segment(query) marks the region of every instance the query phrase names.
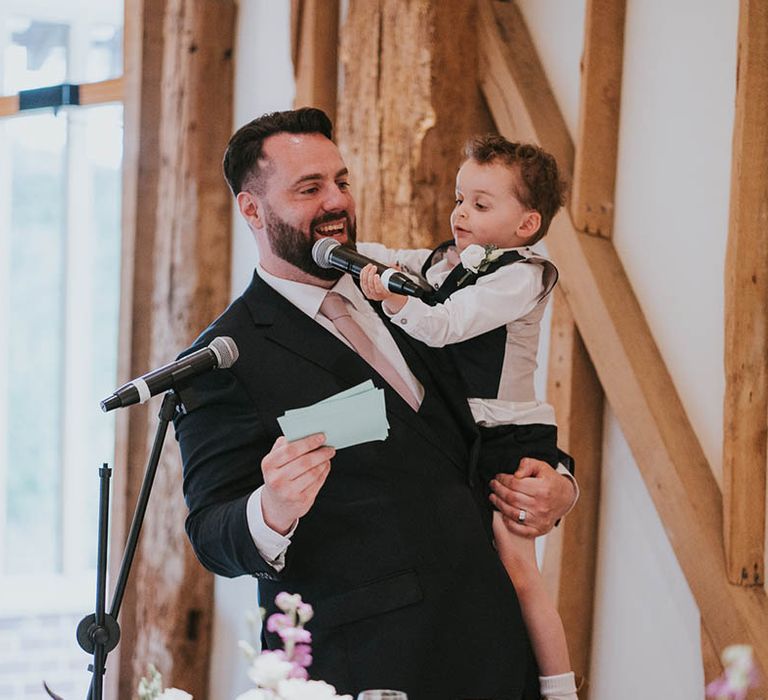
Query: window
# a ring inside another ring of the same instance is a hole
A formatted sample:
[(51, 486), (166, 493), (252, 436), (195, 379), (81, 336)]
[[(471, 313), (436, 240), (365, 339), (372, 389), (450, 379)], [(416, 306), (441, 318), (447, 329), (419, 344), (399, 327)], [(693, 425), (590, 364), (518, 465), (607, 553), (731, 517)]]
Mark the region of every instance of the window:
[[(114, 417), (100, 412), (99, 401), (115, 387), (120, 267), (120, 215), (122, 144), (122, 105), (118, 102), (19, 112), (7, 106), (12, 97), (0, 97), (0, 282), (0, 586), (0, 645), (5, 663), (0, 671), (0, 696), (10, 699), (39, 698), (43, 679), (65, 697), (84, 697), (90, 680), (88, 655), (75, 642), (76, 622), (94, 609), (95, 567), (99, 465), (114, 458)], [(63, 3), (58, 0), (6, 0), (0, 7), (0, 95), (15, 96), (19, 91), (66, 83), (79, 84), (120, 78), (122, 71), (122, 3), (98, 0)]]

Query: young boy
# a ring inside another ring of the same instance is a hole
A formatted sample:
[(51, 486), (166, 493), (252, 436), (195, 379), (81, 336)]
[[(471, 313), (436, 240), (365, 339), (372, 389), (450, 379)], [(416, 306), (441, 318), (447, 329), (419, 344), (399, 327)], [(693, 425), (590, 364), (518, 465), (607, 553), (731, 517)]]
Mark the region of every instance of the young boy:
[[(486, 484), (500, 471), (515, 472), (522, 457), (536, 457), (557, 467), (557, 431), (552, 407), (536, 400), (533, 382), (541, 320), (551, 291), (558, 278), (553, 264), (528, 248), (544, 236), (553, 217), (564, 201), (564, 188), (553, 157), (536, 146), (509, 142), (498, 135), (471, 139), (456, 178), (456, 205), (451, 216), (453, 239), (432, 250), (390, 250), (379, 244), (357, 244), (361, 252), (385, 264), (422, 276), (434, 290), (434, 305), (387, 291), (372, 264), (360, 273), (361, 288), (368, 298), (381, 301), (385, 313), (409, 335), (431, 346), (448, 347), (466, 384), (469, 403), (485, 442), (479, 471)], [(516, 589), (539, 667), (542, 696), (552, 700), (577, 700), (562, 622), (545, 589), (535, 558), (534, 539), (509, 532), (497, 510), (492, 518), (498, 553)], [(517, 520), (523, 524), (527, 515), (522, 509)]]

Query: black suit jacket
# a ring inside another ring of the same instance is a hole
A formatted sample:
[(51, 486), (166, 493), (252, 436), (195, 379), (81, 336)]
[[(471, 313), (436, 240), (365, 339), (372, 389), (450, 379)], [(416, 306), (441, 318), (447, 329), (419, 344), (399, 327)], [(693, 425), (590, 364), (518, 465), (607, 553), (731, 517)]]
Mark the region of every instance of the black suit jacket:
[[(275, 594), (282, 590), (300, 593), (317, 611), (308, 628), (314, 634), (312, 676), (333, 683), (340, 692), (355, 693), (363, 688), (392, 687), (408, 691), (409, 699), (494, 698), (538, 697), (536, 673), (514, 590), (493, 548), (488, 529), (488, 509), (473, 473), (478, 433), (446, 355), (415, 342), (388, 324), (409, 366), (425, 387), (425, 398), (417, 414), (353, 351), (255, 276), (249, 288), (198, 338), (191, 352), (221, 334), (234, 338), (241, 356), (231, 369), (202, 374), (180, 389), (184, 412), (174, 421), (184, 463), (184, 491), (189, 511), (186, 529), (201, 563), (224, 577), (248, 574), (258, 577), (260, 602), (271, 613)], [(247, 528), (246, 500), (263, 481), (259, 463), (281, 433), (276, 418), (289, 409), (311, 404), (368, 379), (385, 390), (390, 433), (387, 439), (340, 450), (332, 460), (331, 471), (310, 512), (301, 519), (287, 553), (286, 566), (279, 574), (259, 555)]]

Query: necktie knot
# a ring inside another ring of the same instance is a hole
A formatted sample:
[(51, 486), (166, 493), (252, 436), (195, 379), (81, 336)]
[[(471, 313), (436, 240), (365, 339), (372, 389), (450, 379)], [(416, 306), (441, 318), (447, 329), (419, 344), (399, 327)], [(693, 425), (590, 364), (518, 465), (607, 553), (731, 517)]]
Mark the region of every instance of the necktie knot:
[(341, 295), (335, 292), (328, 292), (320, 306), (320, 312), (333, 322), (337, 319), (346, 316), (351, 316), (348, 308), (346, 299)]

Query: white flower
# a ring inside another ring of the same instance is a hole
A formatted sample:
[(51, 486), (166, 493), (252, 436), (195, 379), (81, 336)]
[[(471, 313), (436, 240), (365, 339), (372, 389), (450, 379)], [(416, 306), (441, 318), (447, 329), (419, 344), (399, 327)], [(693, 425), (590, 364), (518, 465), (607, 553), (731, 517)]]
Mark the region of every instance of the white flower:
[(258, 689), (251, 689), (242, 694), (238, 696), (235, 700), (273, 700), (275, 696), (271, 691), (267, 691)]
[(185, 691), (175, 688), (167, 688), (158, 696), (158, 700), (193, 700), (193, 696)]
[(469, 244), (460, 254), (460, 259), (464, 267), (470, 271), (477, 272), (479, 267), (485, 256), (485, 251), (484, 247), (478, 244)]
[(331, 699), (352, 700), (351, 696), (347, 695), (337, 697), (335, 687), (322, 681), (306, 681), (298, 679), (289, 679), (280, 682), (278, 688), (278, 694), (281, 700), (327, 700)]
[(460, 254), (460, 259), (464, 267), (468, 270), (476, 274), (491, 262), (502, 255), (504, 251), (492, 245), (486, 246), (482, 246), (478, 244), (469, 244)]
[(287, 679), (293, 667), (292, 663), (284, 659), (280, 654), (272, 652), (263, 652), (255, 658), (247, 674), (257, 686), (272, 689), (276, 689), (280, 681)]
[(721, 659), (726, 669), (726, 675), (733, 690), (742, 690), (746, 691), (750, 686), (751, 676), (754, 667), (752, 646), (747, 645), (730, 645), (724, 649), (721, 655)]

